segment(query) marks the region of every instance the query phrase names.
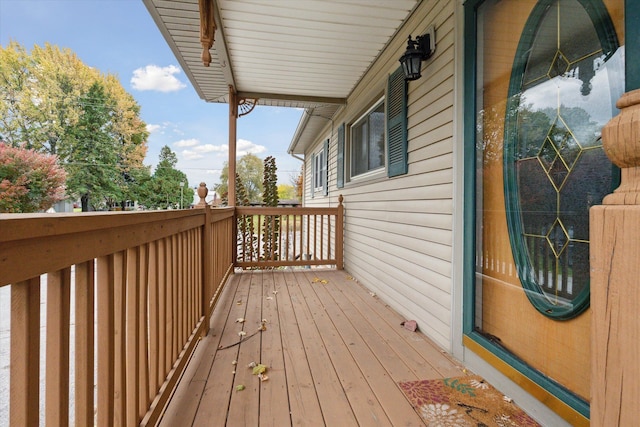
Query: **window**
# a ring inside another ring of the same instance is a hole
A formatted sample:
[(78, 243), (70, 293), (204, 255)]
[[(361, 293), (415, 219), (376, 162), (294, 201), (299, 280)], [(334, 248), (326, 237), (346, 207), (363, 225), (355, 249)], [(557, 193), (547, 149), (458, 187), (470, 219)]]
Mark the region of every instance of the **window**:
[(385, 108), (384, 99), (377, 104), (351, 127), (351, 177), (356, 176), (381, 168), (385, 166)]
[(337, 131), (336, 176), (336, 188), (342, 188), (352, 178), (365, 175), (373, 171), (383, 171), (386, 163), (388, 177), (394, 177), (408, 173), (407, 93), (407, 85), (402, 68), (399, 68), (388, 76), (386, 99), (381, 99), (368, 111), (350, 126), (348, 142), (344, 123), (339, 126)]
[(327, 164), (329, 140), (326, 140), (321, 150), (315, 153), (314, 153), (312, 161), (312, 183), (311, 187), (312, 193), (312, 198), (316, 192), (320, 192), (326, 196), (328, 193), (328, 181)]

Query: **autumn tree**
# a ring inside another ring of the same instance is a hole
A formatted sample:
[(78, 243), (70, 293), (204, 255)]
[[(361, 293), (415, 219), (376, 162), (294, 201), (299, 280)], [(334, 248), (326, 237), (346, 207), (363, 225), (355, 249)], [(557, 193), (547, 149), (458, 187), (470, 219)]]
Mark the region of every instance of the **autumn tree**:
[(296, 190), (294, 186), (289, 184), (280, 184), (277, 186), (277, 190), (279, 199), (286, 200), (290, 200), (295, 199), (297, 198), (296, 194)]
[(57, 160), (56, 156), (41, 154), (32, 149), (16, 148), (0, 142), (0, 212), (9, 213), (29, 213), (48, 209), (57, 202), (64, 199), (65, 191), (64, 183), (66, 176), (64, 169), (57, 165)]
[[(61, 164), (67, 169), (78, 163), (77, 153), (85, 152), (91, 147), (78, 137), (84, 134), (87, 126), (87, 107), (103, 101), (109, 119), (101, 124), (101, 137), (111, 139), (115, 156), (98, 160), (99, 152), (90, 155), (97, 163), (108, 165), (121, 176), (114, 181), (118, 191), (104, 190), (124, 201), (131, 198), (136, 192), (135, 186), (139, 184), (133, 180), (134, 170), (144, 168), (143, 162), (147, 148), (146, 142), (148, 135), (145, 124), (140, 118), (140, 108), (132, 96), (123, 89), (117, 77), (109, 74), (105, 75), (81, 62), (72, 51), (47, 44), (43, 47), (35, 46), (30, 53), (18, 43), (11, 42), (7, 47), (0, 47), (0, 134), (9, 145), (32, 148), (39, 152), (58, 155)], [(77, 180), (67, 186), (73, 195), (82, 191)], [(104, 96), (93, 98), (96, 83), (101, 86)], [(70, 177), (77, 176), (77, 170), (68, 170)], [(105, 202), (93, 197), (96, 203)], [(78, 148), (75, 144), (84, 145)], [(105, 147), (99, 146), (98, 151)]]
[[(251, 202), (260, 202), (261, 197), (263, 190), (263, 163), (260, 158), (253, 154), (249, 153), (241, 157), (237, 163), (236, 168), (236, 172), (239, 176), (245, 188), (247, 196)], [(214, 190), (225, 200), (227, 200), (229, 172), (228, 162), (224, 162), (219, 184), (214, 185)]]

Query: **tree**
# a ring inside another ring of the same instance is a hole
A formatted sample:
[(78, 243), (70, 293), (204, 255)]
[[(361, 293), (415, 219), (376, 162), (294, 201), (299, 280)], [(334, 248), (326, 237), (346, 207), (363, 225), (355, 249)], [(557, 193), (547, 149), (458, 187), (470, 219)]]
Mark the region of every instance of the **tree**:
[(292, 179), (292, 184), (295, 188), (295, 197), (291, 198), (296, 198), (300, 201), (302, 201), (303, 193), (304, 178), (303, 175), (303, 169), (301, 168), (300, 172), (294, 177)]
[[(121, 195), (119, 183), (121, 177), (116, 167), (118, 163), (118, 147), (110, 136), (108, 128), (112, 112), (112, 108), (102, 85), (95, 81), (85, 96), (81, 98), (83, 109), (78, 122), (69, 133), (74, 143), (68, 145), (69, 150), (66, 154), (69, 176), (67, 184), (70, 194), (80, 197), (83, 212), (103, 207), (107, 200), (120, 200)], [(90, 206), (92, 200), (94, 204)]]
[[(240, 158), (236, 166), (236, 172), (240, 177), (245, 189), (250, 202), (259, 202), (263, 191), (263, 165), (262, 160), (255, 155), (249, 153)], [(229, 173), (228, 162), (224, 162), (219, 184), (214, 185), (214, 189), (225, 201), (227, 198)]]
[(64, 184), (66, 176), (64, 169), (57, 165), (57, 157), (38, 153), (34, 150), (12, 147), (0, 141), (0, 212), (9, 213), (28, 213), (47, 209), (57, 202), (64, 199), (65, 192)]
[(0, 87), (0, 115), (2, 119), (0, 126), (0, 133), (11, 146), (26, 144), (24, 148), (32, 148), (50, 154), (58, 154), (59, 149), (67, 143), (67, 130), (78, 122), (82, 110), (79, 99), (99, 76), (97, 71), (84, 65), (70, 50), (63, 50), (47, 44), (43, 47), (35, 46), (30, 54), (18, 43), (12, 42), (5, 48), (0, 48)]
[[(262, 245), (264, 259), (270, 260), (274, 260), (278, 259), (279, 216), (265, 215), (263, 219), (263, 240)], [(277, 207), (279, 199), (277, 185), (277, 177), (276, 173), (277, 169), (274, 157), (270, 156), (264, 160), (263, 187), (263, 205), (269, 207)]]
[[(167, 146), (163, 146), (159, 156), (159, 162), (149, 185), (148, 199), (142, 203), (151, 208), (160, 208), (164, 209), (173, 208), (180, 206), (181, 201), (187, 201), (190, 205), (194, 195), (194, 190), (189, 186), (186, 174), (176, 169), (177, 161), (177, 155)], [(183, 186), (179, 185), (183, 182)]]
[(277, 187), (278, 195), (279, 199), (288, 200), (296, 199), (297, 198), (296, 194), (296, 190), (294, 186), (293, 185), (285, 184), (279, 184)]
[[(100, 127), (101, 137), (112, 139), (115, 157), (111, 156), (107, 159), (99, 159), (96, 152), (91, 156), (97, 163), (108, 165), (121, 176), (112, 182), (118, 189), (106, 189), (107, 197), (120, 201), (131, 199), (139, 190), (135, 188), (139, 183), (134, 180), (134, 170), (144, 168), (143, 162), (147, 149), (146, 141), (148, 137), (145, 123), (139, 118), (140, 108), (132, 96), (125, 91), (116, 76), (109, 74), (105, 75), (81, 62), (72, 51), (47, 44), (43, 47), (35, 46), (30, 53), (18, 43), (12, 42), (6, 47), (0, 46), (0, 133), (8, 144), (17, 147), (32, 148), (39, 152), (58, 155), (60, 163), (66, 168), (78, 162), (77, 153), (86, 152), (91, 148), (80, 136), (87, 125), (87, 107), (98, 107), (95, 102), (104, 103), (108, 113)], [(67, 186), (72, 195), (85, 190), (74, 182)], [(92, 98), (96, 83), (102, 87), (104, 97)], [(104, 200), (92, 196), (94, 204), (103, 204)], [(77, 171), (67, 170), (70, 176), (76, 175)]]

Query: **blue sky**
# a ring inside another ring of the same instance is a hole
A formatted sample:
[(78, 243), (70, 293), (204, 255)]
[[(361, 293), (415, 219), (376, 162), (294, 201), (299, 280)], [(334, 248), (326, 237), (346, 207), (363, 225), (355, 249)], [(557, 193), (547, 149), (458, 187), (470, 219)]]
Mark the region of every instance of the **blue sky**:
[[(161, 148), (167, 144), (178, 156), (178, 168), (187, 174), (190, 186), (194, 187), (205, 181), (210, 189), (219, 181), (219, 174), (224, 161), (228, 159), (228, 104), (209, 104), (200, 99), (159, 31), (141, 0), (0, 0), (0, 43), (3, 47), (14, 40), (30, 50), (36, 45), (43, 45), (47, 42), (58, 47), (71, 49), (84, 63), (105, 73), (117, 75), (122, 85), (137, 101), (141, 107), (141, 116), (151, 132), (145, 164), (155, 166)], [(266, 107), (257, 107), (254, 111), (238, 120), (238, 157), (250, 151), (262, 159), (272, 154), (276, 159), (279, 183), (291, 184), (291, 177), (299, 172), (302, 163), (286, 153), (302, 111), (297, 109)]]

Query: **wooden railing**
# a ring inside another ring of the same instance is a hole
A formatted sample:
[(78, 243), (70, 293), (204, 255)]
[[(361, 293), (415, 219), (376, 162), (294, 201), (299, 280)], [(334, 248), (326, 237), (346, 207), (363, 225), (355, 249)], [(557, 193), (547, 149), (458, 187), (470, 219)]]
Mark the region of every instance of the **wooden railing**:
[[(0, 287), (11, 285), (10, 414), (9, 424), (17, 426), (38, 426), (41, 416), (48, 425), (83, 425), (155, 425), (197, 341), (208, 330), (210, 313), (232, 268), (234, 213), (233, 208), (213, 210), (207, 207), (202, 209), (140, 213), (115, 213), (0, 215)], [(46, 325), (40, 325), (41, 292), (46, 292)], [(39, 395), (41, 363), (46, 363), (44, 383), (45, 396)], [(74, 371), (73, 399), (70, 403), (70, 368)], [(41, 397), (45, 397), (45, 410), (41, 415), (39, 408)], [(46, 346), (45, 359), (40, 358), (40, 346)], [(45, 342), (41, 343), (40, 326), (45, 330)], [(97, 388), (97, 402), (93, 399)]]
[[(210, 315), (233, 267), (261, 267), (334, 265), (341, 270), (343, 266), (343, 208), (342, 199), (336, 208), (203, 208), (177, 211), (64, 214), (0, 214), (0, 289), (10, 285), (10, 407), (9, 424), (13, 426), (66, 425), (128, 426), (156, 424), (199, 338), (208, 332)], [(250, 251), (238, 238), (242, 220), (254, 228), (248, 241), (261, 245)], [(44, 399), (44, 411), (40, 413), (40, 402)], [(46, 294), (46, 302), (41, 305), (41, 296)], [(44, 388), (44, 396), (39, 395), (41, 384)], [(43, 358), (39, 350), (47, 347)], [(271, 255), (265, 257), (265, 246)]]
[(246, 268), (255, 268), (291, 266), (333, 265), (338, 269), (343, 269), (343, 213), (342, 196), (340, 196), (338, 206), (331, 208), (278, 208), (256, 207), (236, 207), (237, 223), (237, 257), (235, 265)]

